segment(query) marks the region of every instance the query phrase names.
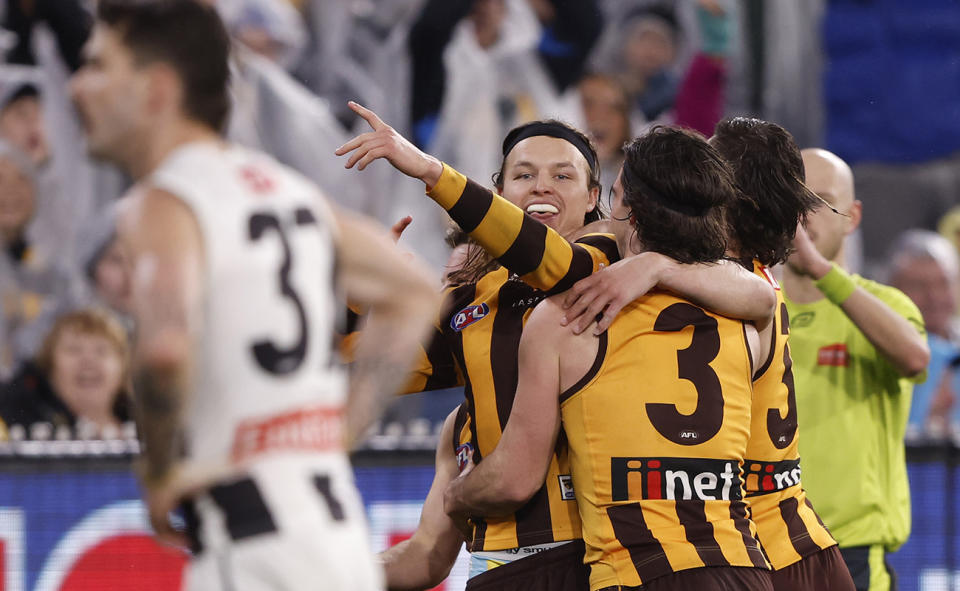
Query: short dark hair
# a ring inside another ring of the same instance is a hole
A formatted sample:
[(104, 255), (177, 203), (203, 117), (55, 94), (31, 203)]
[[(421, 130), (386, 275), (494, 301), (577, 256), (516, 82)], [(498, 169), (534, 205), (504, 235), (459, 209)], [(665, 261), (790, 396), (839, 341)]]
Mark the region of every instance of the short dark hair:
[[(559, 126), (567, 130), (574, 135), (586, 146), (588, 152), (593, 158), (585, 158), (588, 162), (589, 175), (588, 182), (588, 191), (597, 188), (598, 192), (602, 191), (600, 175), (601, 171), (599, 165), (592, 164), (599, 162), (595, 145), (583, 132), (564, 122), (554, 119), (544, 119), (537, 121), (524, 123), (515, 127), (508, 132), (507, 137), (524, 128), (536, 123), (540, 123)], [(500, 193), (504, 189), (503, 177), (505, 170), (505, 164), (508, 153), (504, 154), (501, 163), (500, 170), (492, 175), (492, 182)], [(600, 209), (599, 204), (585, 214), (584, 225), (604, 218)]]
[(805, 171), (800, 150), (791, 134), (784, 128), (774, 123), (753, 118), (737, 117), (719, 121), (710, 142), (726, 160), (734, 176), (738, 189), (738, 198), (728, 210), (728, 220), (739, 243), (741, 257), (754, 257), (763, 264), (769, 266), (785, 262), (790, 252), (798, 223), (805, 219), (806, 214), (822, 203), (804, 184)]
[(658, 125), (626, 146), (621, 178), (624, 202), (632, 211), (637, 234), (645, 250), (661, 253), (682, 263), (699, 263), (715, 261), (723, 257), (726, 249), (725, 207), (735, 198), (735, 188), (732, 176), (719, 153), (709, 145), (701, 134), (690, 130)]
[(195, 0), (99, 0), (97, 8), (97, 20), (118, 32), (125, 46), (129, 48), (138, 64), (161, 62), (169, 64), (179, 75), (184, 89), (183, 109), (188, 116), (220, 132), (224, 128), (229, 110), (229, 36), (215, 9)]

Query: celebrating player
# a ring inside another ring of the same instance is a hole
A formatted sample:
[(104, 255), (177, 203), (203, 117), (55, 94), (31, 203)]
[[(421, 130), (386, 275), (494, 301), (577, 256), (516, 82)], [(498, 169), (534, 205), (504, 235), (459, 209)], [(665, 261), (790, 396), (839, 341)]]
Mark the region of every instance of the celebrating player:
[[(195, 555), (185, 579), (189, 589), (254, 588), (314, 589), (320, 579), (325, 589), (379, 589), (383, 579), (370, 551), (362, 508), (344, 446), (344, 438), (355, 440), (375, 415), (383, 394), (397, 389), (438, 304), (423, 267), (400, 256), (385, 232), (366, 220), (333, 212), (313, 185), (264, 155), (226, 143), (218, 136), (228, 110), (228, 37), (214, 9), (192, 0), (100, 0), (85, 63), (72, 82), (73, 94), (83, 118), (91, 152), (122, 166), (137, 182), (122, 202), (118, 232), (132, 258), (133, 308), (137, 323), (135, 395), (144, 448), (139, 472), (153, 526), (161, 537), (175, 537), (167, 516), (178, 500), (188, 500), (185, 516)], [(357, 352), (357, 368), (348, 383), (333, 346), (340, 288), (351, 300), (369, 307), (371, 318)]]
[[(520, 373), (513, 410), (496, 450), (449, 485), (443, 500), (448, 514), (496, 515), (525, 501), (543, 476), (562, 423), (570, 451), (572, 473), (590, 568), (590, 590), (637, 586), (647, 589), (771, 589), (765, 558), (754, 536), (742, 494), (739, 467), (746, 451), (751, 401), (750, 371), (758, 356), (756, 331), (670, 295), (657, 292), (632, 303), (599, 338), (587, 333), (576, 335), (558, 322), (565, 312), (557, 299), (546, 300), (533, 313), (520, 342)], [(736, 197), (732, 179), (721, 157), (696, 133), (656, 126), (651, 132), (627, 145), (625, 163), (613, 188), (611, 218), (621, 252), (651, 250), (691, 264), (719, 259), (725, 252), (724, 207)]]

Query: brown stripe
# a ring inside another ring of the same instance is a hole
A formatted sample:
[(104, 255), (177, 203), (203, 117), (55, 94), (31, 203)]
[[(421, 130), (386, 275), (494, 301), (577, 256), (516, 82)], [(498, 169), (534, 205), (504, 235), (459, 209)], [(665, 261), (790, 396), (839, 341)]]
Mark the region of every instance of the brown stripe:
[(423, 390), (428, 391), (457, 386), (458, 381), (455, 361), (445, 339), (443, 332), (434, 328), (428, 345), (426, 349), (426, 355), (432, 370), (431, 375), (427, 377)]
[(820, 526), (829, 531), (814, 508), (809, 499), (810, 498), (805, 498), (805, 503), (809, 509), (813, 512)]
[(707, 519), (705, 511), (705, 502), (698, 500), (686, 500), (675, 503), (678, 518), (680, 523), (684, 528), (687, 540), (694, 547), (705, 566), (729, 566), (729, 562), (724, 556), (720, 546), (715, 537), (713, 524)]
[(462, 432), (469, 415), (467, 410), (466, 403), (462, 403), (458, 406), (452, 437), (452, 446), (455, 453), (460, 444)]
[(460, 198), (447, 212), (450, 216), (460, 227), (463, 231), (469, 233), (475, 230), (483, 220), (491, 206), (493, 199), (493, 193), (468, 179)]
[(759, 543), (751, 533), (747, 513), (746, 504), (742, 501), (730, 501), (730, 517), (733, 519), (736, 529), (741, 533), (746, 550), (754, 566), (758, 568), (768, 569), (767, 562), (760, 548)]
[(525, 314), (530, 307), (526, 305), (513, 305), (528, 299), (537, 294), (534, 289), (518, 281), (507, 281), (498, 291), (498, 304), (490, 338), (490, 364), (501, 431), (505, 428), (511, 411), (518, 381), (518, 355)]
[(671, 574), (673, 570), (661, 544), (646, 525), (642, 510), (638, 503), (608, 507), (607, 514), (613, 528), (616, 538), (629, 553), (635, 569), (643, 585), (657, 578)]
[(578, 281), (591, 275), (593, 271), (593, 261), (588, 251), (581, 246), (574, 244), (571, 262), (567, 272), (547, 293), (551, 295), (564, 292), (569, 289)]
[(510, 247), (498, 259), (501, 265), (517, 275), (524, 275), (537, 269), (543, 261), (546, 243), (548, 228), (525, 213), (520, 230)]
[(794, 548), (799, 555), (804, 558), (813, 554), (823, 549), (813, 541), (802, 519), (798, 513), (798, 500), (794, 497), (790, 497), (781, 501), (779, 504), (781, 515), (786, 525), (791, 542)]
[(604, 331), (599, 337), (598, 350), (594, 363), (585, 375), (575, 384), (563, 392), (559, 398), (559, 403), (561, 404), (578, 392), (592, 380), (597, 374), (601, 368), (605, 359), (608, 342), (608, 331)]
[(760, 367), (753, 375), (753, 381), (758, 380), (769, 368), (772, 362), (776, 352), (776, 338), (778, 331), (776, 318), (772, 319), (773, 325), (771, 328), (771, 341), (768, 356), (764, 362)]
[(526, 546), (547, 543), (555, 541), (550, 510), (550, 503), (549, 494), (545, 484), (538, 491), (525, 505), (516, 511), (515, 515), (518, 546)]
[(609, 263), (612, 264), (616, 262), (620, 259), (620, 255), (616, 241), (608, 236), (595, 234), (582, 237), (575, 242), (579, 244), (590, 246), (602, 252), (606, 257)]
[(349, 334), (355, 332), (357, 328), (360, 318), (358, 314), (347, 307), (346, 312), (344, 331), (344, 334)]
[(743, 334), (744, 342), (747, 352), (748, 358), (750, 365), (750, 374), (752, 377), (754, 370), (754, 362), (753, 355), (749, 339), (747, 333), (747, 323), (742, 321), (741, 322), (742, 330)]

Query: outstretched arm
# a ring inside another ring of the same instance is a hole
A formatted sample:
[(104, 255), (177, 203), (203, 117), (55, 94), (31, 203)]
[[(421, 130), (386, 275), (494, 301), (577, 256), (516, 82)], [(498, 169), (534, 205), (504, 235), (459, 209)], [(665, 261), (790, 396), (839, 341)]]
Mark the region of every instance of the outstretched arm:
[(426, 338), (441, 303), (425, 265), (399, 251), (385, 230), (369, 219), (342, 211), (335, 214), (339, 231), (338, 253), (341, 276), (348, 300), (368, 310), (367, 322), (358, 339), (350, 374), (350, 394), (347, 411), (347, 431), (349, 444), (356, 444), (384, 407), (388, 397), (400, 390), (409, 375), (409, 370)]
[(458, 475), (458, 464), (452, 448), (455, 422), (458, 410), (454, 410), (445, 420), (436, 451), (434, 479), (423, 506), (419, 523), (415, 532), (410, 538), (393, 546), (380, 554), (385, 571), (388, 590), (426, 589), (438, 585), (449, 573), (465, 540), (453, 522), (443, 510), (443, 493), (447, 485)]
[(520, 372), (515, 400), (506, 426), (500, 439), (492, 453), (484, 457), (472, 470), (466, 471), (448, 486), (444, 495), (444, 511), (450, 515), (507, 515), (521, 507), (542, 487), (555, 446), (560, 424), (560, 411), (559, 407), (560, 379), (558, 326), (552, 315), (544, 313), (544, 306), (553, 303), (546, 300), (537, 307), (524, 328), (520, 342), (519, 361)]
[(680, 264), (661, 254), (646, 252), (629, 257), (578, 282), (564, 297), (563, 305), (567, 310), (563, 324), (573, 324), (574, 333), (580, 334), (596, 321), (595, 334), (604, 332), (623, 307), (655, 288), (672, 292), (716, 313), (733, 318), (763, 322), (770, 318), (776, 304), (776, 295), (772, 285), (733, 261), (723, 261), (713, 264)]
[(573, 244), (553, 230), (525, 214), (520, 208), (469, 179), (432, 156), (424, 153), (385, 123), (373, 112), (351, 101), (350, 107), (368, 122), (372, 130), (352, 139), (337, 150), (336, 155), (350, 154), (345, 166), (362, 170), (373, 160), (384, 158), (401, 172), (424, 182), (429, 190), (427, 194), (446, 210), (453, 220), (493, 257), (531, 286), (554, 293), (566, 290), (577, 281), (603, 266), (612, 263), (619, 258), (613, 237), (586, 237)]

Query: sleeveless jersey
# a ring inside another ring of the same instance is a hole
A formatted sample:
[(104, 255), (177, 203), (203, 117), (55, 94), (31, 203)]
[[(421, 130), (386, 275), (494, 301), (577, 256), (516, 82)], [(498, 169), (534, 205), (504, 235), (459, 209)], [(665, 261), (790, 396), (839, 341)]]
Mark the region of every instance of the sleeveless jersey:
[(663, 294), (651, 294), (627, 306), (600, 339), (596, 361), (587, 376), (560, 396), (562, 424), (569, 442), (572, 471), (587, 550), (585, 561), (591, 565), (590, 587), (595, 590), (609, 586), (639, 586), (666, 575), (691, 568), (725, 566), (769, 568), (758, 543), (743, 499), (741, 469), (750, 428), (751, 363), (742, 323), (711, 314), (683, 300)]
[(232, 145), (207, 142), (186, 145), (173, 152), (154, 173), (148, 183), (174, 194), (191, 209), (199, 225), (204, 245), (206, 296), (194, 386), (186, 416), (186, 457), (189, 463), (216, 473), (238, 469), (266, 455), (293, 453), (306, 457), (342, 457), (341, 418), (347, 388), (339, 357), (333, 348), (335, 323), (341, 306), (335, 286), (335, 225), (332, 214), (316, 187), (267, 156)]
[(806, 496), (800, 481), (801, 474), (797, 430), (797, 412), (792, 365), (788, 343), (789, 319), (779, 284), (766, 267), (755, 260), (753, 272), (776, 287), (777, 310), (774, 322), (770, 355), (755, 372), (751, 427), (744, 466), (746, 495), (761, 543), (774, 569), (781, 569), (836, 543), (823, 525)]

